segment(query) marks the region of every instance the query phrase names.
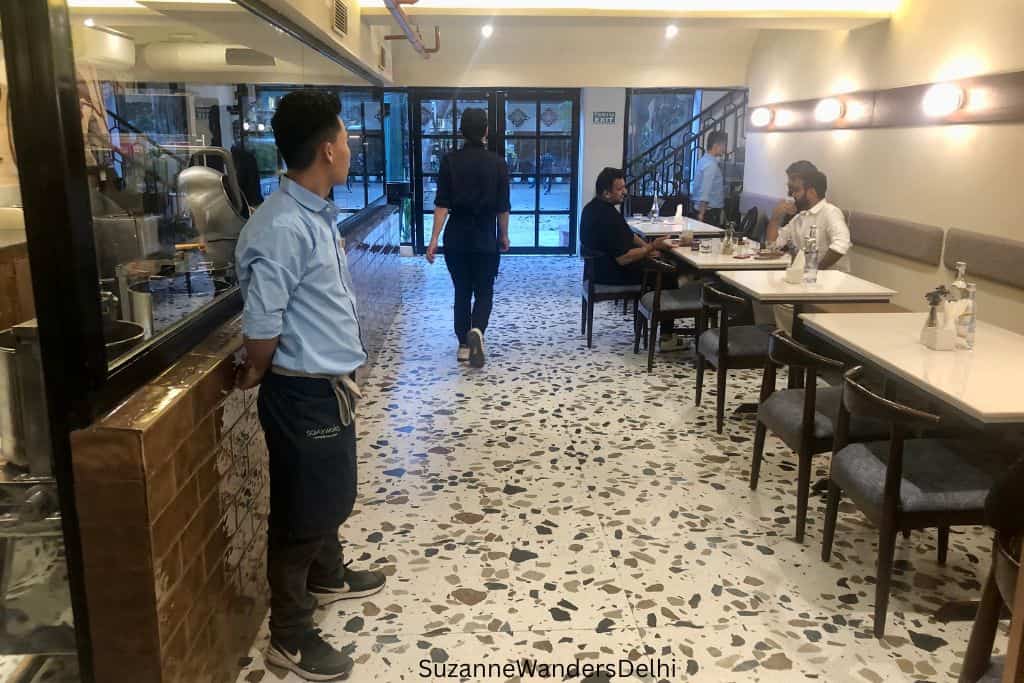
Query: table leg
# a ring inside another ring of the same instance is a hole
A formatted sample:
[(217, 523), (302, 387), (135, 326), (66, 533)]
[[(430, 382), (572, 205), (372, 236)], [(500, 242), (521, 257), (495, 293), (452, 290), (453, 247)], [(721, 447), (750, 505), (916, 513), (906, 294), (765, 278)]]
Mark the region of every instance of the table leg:
[[(793, 303), (793, 312), (792, 337), (796, 341), (804, 345), (804, 323), (800, 316), (803, 311), (802, 303)], [(793, 372), (790, 367), (787, 388), (803, 388), (803, 376), (801, 372)]]

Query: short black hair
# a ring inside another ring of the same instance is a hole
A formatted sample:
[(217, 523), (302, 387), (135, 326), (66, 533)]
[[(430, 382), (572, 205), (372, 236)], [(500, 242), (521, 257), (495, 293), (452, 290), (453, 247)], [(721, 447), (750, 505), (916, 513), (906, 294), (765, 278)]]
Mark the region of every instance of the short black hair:
[(483, 109), (477, 108), (468, 108), (462, 112), (460, 127), (460, 131), (464, 138), (473, 142), (480, 143), (487, 132), (488, 128), (487, 114)]
[(625, 174), (623, 170), (619, 168), (610, 167), (606, 167), (598, 174), (595, 186), (597, 196), (602, 196), (607, 191), (611, 191), (616, 180), (621, 179), (625, 180)]
[(720, 130), (716, 130), (709, 133), (706, 139), (706, 150), (710, 150), (715, 144), (722, 144), (723, 147), (727, 147), (728, 141), (728, 134), (724, 131)]
[(798, 160), (789, 165), (786, 170), (786, 175), (799, 175), (803, 173), (813, 172), (817, 172), (818, 168), (811, 162), (806, 160)]
[(321, 91), (307, 89), (290, 92), (281, 99), (271, 122), (278, 149), (289, 169), (303, 170), (311, 166), (316, 157), (317, 148), (324, 142), (335, 139), (341, 129), (339, 118), (341, 109), (340, 100), (336, 95)]
[(792, 174), (794, 178), (800, 179), (805, 190), (811, 188), (815, 190), (819, 198), (825, 198), (827, 190), (827, 175), (816, 169), (811, 170), (805, 170), (799, 173)]

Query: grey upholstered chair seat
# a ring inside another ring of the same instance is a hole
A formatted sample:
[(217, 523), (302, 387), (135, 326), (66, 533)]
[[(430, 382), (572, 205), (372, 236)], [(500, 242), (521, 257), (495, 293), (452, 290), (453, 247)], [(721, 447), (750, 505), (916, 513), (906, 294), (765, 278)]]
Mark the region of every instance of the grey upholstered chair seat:
[[(769, 338), (775, 326), (769, 325), (746, 325), (742, 326), (729, 326), (728, 331), (728, 347), (727, 352), (730, 359), (739, 360), (745, 360), (767, 357)], [(717, 359), (718, 355), (720, 328), (705, 330), (701, 335), (698, 344), (698, 351), (708, 359)]]
[[(695, 316), (702, 309), (701, 286), (691, 284), (675, 289), (665, 289), (661, 291), (660, 310), (664, 314), (681, 313)], [(639, 305), (645, 312), (649, 312), (653, 309), (655, 292), (651, 290), (642, 296)]]
[[(909, 439), (904, 442), (903, 470), (900, 491), (900, 507), (902, 513), (935, 513), (940, 515), (954, 513), (978, 513), (978, 524), (983, 520), (984, 502), (997, 474), (1006, 470), (1014, 460), (1013, 453), (972, 440), (925, 439)], [(850, 444), (832, 456), (831, 479), (870, 516), (881, 516), (887, 463), (890, 444), (886, 441)]]
[[(616, 285), (594, 283), (594, 292), (598, 295), (613, 295), (617, 294), (630, 295), (639, 295), (642, 286), (638, 284)], [(587, 291), (587, 283), (584, 282), (582, 288), (583, 294), (586, 295)]]
[[(758, 419), (794, 450), (800, 450), (803, 415), (804, 389), (788, 389), (774, 392), (758, 408)], [(834, 435), (834, 429), (842, 394), (842, 386), (817, 387), (815, 394), (815, 408), (812, 449), (815, 454), (831, 451)], [(881, 440), (888, 437), (890, 430), (888, 424), (868, 418), (852, 417), (850, 425), (849, 441)]]

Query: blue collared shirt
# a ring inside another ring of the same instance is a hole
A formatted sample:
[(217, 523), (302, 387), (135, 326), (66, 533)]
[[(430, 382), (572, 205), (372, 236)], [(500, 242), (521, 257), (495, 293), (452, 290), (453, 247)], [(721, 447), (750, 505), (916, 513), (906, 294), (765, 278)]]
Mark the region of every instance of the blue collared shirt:
[(367, 357), (361, 341), (355, 297), (344, 251), (341, 247), (335, 221), (339, 211), (336, 206), (286, 177), (282, 177), (279, 189), (267, 198), (245, 225), (236, 248), (237, 271), (244, 301), (243, 328), (246, 338), (263, 340), (280, 337), (273, 364), (292, 371), (336, 376), (347, 375), (363, 364)]
[(698, 162), (694, 174), (693, 200), (695, 204), (701, 202), (706, 202), (710, 209), (720, 209), (724, 207), (724, 179), (718, 158), (709, 154), (704, 154)]

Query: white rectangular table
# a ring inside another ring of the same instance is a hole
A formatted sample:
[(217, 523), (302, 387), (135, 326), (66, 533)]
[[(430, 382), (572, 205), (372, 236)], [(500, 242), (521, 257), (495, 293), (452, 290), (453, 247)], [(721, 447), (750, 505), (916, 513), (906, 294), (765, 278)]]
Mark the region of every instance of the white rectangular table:
[(927, 313), (840, 313), (836, 314), (803, 314), (805, 325), (811, 330), (855, 355), (931, 395), (984, 424), (1024, 422), (1024, 336), (984, 322), (977, 322), (974, 350), (935, 351), (926, 347), (918, 341)]
[(771, 304), (790, 304), (794, 306), (793, 337), (800, 340), (802, 336), (802, 306), (809, 303), (865, 303), (890, 302), (896, 291), (837, 270), (827, 270), (819, 271), (816, 284), (792, 284), (785, 282), (785, 271), (751, 270), (747, 271), (720, 271), (719, 276), (722, 280), (762, 303)]
[(639, 218), (631, 218), (626, 221), (633, 232), (644, 239), (651, 239), (663, 236), (676, 236), (686, 233), (691, 233), (697, 237), (716, 237), (724, 235), (724, 229), (687, 217), (683, 217), (680, 222), (675, 222), (674, 218), (669, 217), (652, 222), (647, 219)]
[(777, 258), (769, 259), (759, 259), (752, 256), (744, 259), (738, 259), (731, 255), (712, 254), (692, 251), (689, 246), (672, 248), (673, 256), (700, 271), (755, 270), (774, 270), (785, 269), (789, 265), (791, 260), (789, 256), (785, 254)]

